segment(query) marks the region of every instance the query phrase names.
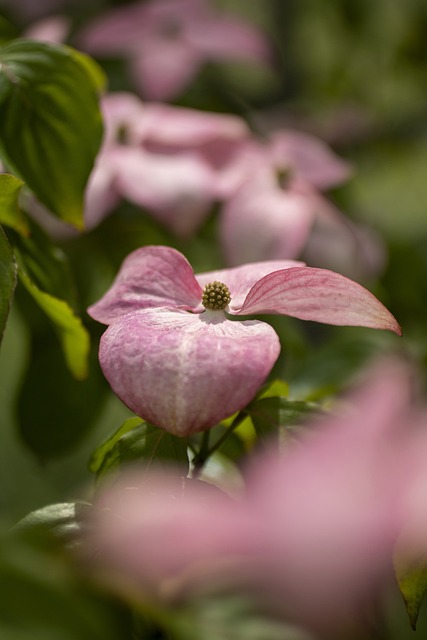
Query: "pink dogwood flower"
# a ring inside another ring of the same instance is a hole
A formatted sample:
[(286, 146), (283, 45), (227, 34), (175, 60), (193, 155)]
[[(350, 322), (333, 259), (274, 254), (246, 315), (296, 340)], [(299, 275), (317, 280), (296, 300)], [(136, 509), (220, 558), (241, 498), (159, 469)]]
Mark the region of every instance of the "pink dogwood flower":
[(154, 100), (167, 101), (179, 94), (187, 87), (206, 61), (234, 59), (268, 63), (271, 59), (271, 50), (264, 35), (254, 26), (241, 19), (214, 10), (207, 0), (151, 0), (147, 2), (138, 2), (106, 12), (85, 28), (78, 41), (78, 45), (93, 55), (116, 55), (128, 57), (132, 78), (144, 97)]
[(124, 476), (113, 489), (102, 491), (95, 504), (91, 544), (102, 567), (108, 567), (113, 584), (130, 584), (146, 598), (191, 598), (202, 591), (226, 588), (228, 593), (251, 594), (271, 612), (315, 630), (317, 638), (353, 638), (354, 626), (361, 623), (364, 609), (392, 583), (392, 556), (396, 538), (405, 521), (406, 503), (415, 443), (422, 444), (420, 456), (426, 454), (426, 439), (419, 440), (408, 422), (410, 414), (410, 387), (406, 369), (390, 362), (373, 370), (360, 388), (346, 399), (345, 406), (311, 425), (301, 436), (279, 452), (271, 450), (257, 455), (245, 470), (246, 488), (239, 499), (234, 500), (203, 483), (179, 478), (177, 472)]
[[(341, 159), (322, 141), (306, 133), (290, 130), (280, 130), (273, 134), (265, 141), (252, 141), (242, 147), (240, 157), (236, 163), (235, 173), (241, 172), (240, 183), (223, 207), (221, 214), (220, 228), (221, 242), (228, 265), (236, 265), (250, 261), (299, 257), (311, 234), (315, 222), (325, 219), (329, 226), (336, 226), (350, 237), (349, 227), (338, 212), (333, 213), (331, 204), (321, 195), (321, 191), (342, 183), (351, 175), (351, 169), (348, 163)], [(351, 236), (346, 244), (351, 244)]]
[(222, 197), (225, 191), (225, 182), (231, 184), (231, 178), (225, 177), (233, 172), (234, 159), (243, 140), (249, 138), (249, 131), (244, 121), (238, 116), (207, 112), (153, 103), (143, 103), (136, 95), (126, 92), (118, 92), (105, 95), (100, 102), (105, 126), (104, 139), (86, 188), (84, 220), (87, 231), (94, 228), (125, 199), (142, 208), (175, 235), (182, 238), (191, 237), (209, 214), (213, 202)]
[(112, 286), (101, 299), (87, 310), (92, 318), (110, 326), (101, 338), (99, 356), (102, 369), (113, 390), (129, 408), (148, 421), (176, 435), (184, 436), (210, 428), (221, 420), (246, 406), (266, 379), (280, 352), (279, 338), (271, 326), (257, 320), (232, 321), (229, 316), (243, 316), (268, 313), (289, 315), (297, 318), (338, 325), (355, 325), (390, 330), (400, 334), (400, 328), (396, 320), (375, 296), (358, 284), (332, 271), (311, 268), (294, 261), (276, 261), (248, 264), (238, 267), (194, 275), (192, 268), (184, 256), (172, 248), (160, 246), (147, 246), (133, 252), (125, 260)]
[(108, 212), (114, 208), (122, 197), (146, 209), (158, 220), (178, 236), (184, 237), (192, 235), (209, 212), (212, 204), (221, 195), (223, 178), (242, 140), (250, 136), (245, 121), (236, 116), (212, 113), (152, 103), (144, 104), (133, 94), (121, 92), (105, 96), (102, 103), (106, 132), (104, 143), (89, 182), (86, 196), (87, 226), (95, 226)]

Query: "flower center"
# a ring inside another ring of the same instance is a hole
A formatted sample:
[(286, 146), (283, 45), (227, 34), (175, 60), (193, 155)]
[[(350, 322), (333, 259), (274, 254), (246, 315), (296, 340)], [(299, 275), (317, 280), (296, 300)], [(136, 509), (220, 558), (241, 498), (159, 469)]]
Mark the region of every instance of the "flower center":
[(177, 39), (182, 33), (182, 27), (181, 22), (177, 19), (170, 17), (162, 24), (161, 31), (162, 36), (168, 39)]
[(292, 171), (290, 168), (282, 167), (276, 170), (276, 178), (280, 189), (285, 190), (288, 188), (290, 183), (292, 179)]
[(224, 284), (218, 281), (215, 281), (206, 285), (203, 291), (202, 302), (203, 306), (207, 309), (214, 310), (223, 310), (230, 303), (231, 299), (229, 288)]

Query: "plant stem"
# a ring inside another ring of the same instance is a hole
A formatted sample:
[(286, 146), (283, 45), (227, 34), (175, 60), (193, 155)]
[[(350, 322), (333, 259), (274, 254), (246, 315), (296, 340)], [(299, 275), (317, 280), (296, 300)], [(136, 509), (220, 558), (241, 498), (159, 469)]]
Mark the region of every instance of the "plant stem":
[(210, 456), (222, 446), (234, 431), (246, 417), (246, 411), (241, 411), (236, 416), (231, 424), (220, 438), (209, 448), (209, 441), (210, 429), (204, 432), (199, 452), (198, 453), (193, 460), (194, 469), (193, 474), (194, 479), (199, 477), (205, 464)]

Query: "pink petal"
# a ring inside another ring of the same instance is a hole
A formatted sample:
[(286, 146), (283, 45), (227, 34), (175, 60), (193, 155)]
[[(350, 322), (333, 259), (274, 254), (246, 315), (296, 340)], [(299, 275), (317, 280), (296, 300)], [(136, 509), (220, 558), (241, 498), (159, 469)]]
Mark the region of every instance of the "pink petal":
[(261, 30), (252, 25), (241, 20), (224, 17), (217, 18), (213, 16), (187, 33), (187, 37), (192, 43), (194, 47), (208, 58), (215, 60), (233, 59), (259, 61), (265, 63), (271, 63), (273, 56), (271, 47)]
[(126, 405), (139, 416), (173, 434), (183, 436), (207, 429), (245, 406), (253, 397), (268, 375), (281, 350), (276, 332), (267, 324), (257, 321), (231, 322), (220, 312), (193, 314), (184, 311), (156, 308), (131, 313), (117, 319), (102, 336), (99, 356), (102, 369), (113, 390)]
[(387, 329), (401, 335), (401, 329), (394, 317), (378, 299), (365, 288), (353, 281), (332, 271), (307, 267), (301, 267), (277, 271), (264, 277), (253, 286), (240, 309), (235, 312), (242, 315), (258, 313), (278, 313), (292, 316), (301, 319), (315, 321), (335, 325), (347, 325), (362, 326), (380, 329)]
[(265, 586), (269, 583), (264, 595), (273, 606), (280, 607), (287, 601), (291, 614), (318, 626), (339, 625), (364, 602), (368, 602), (380, 579), (382, 587), (391, 578), (390, 561), (397, 532), (401, 526), (409, 457), (409, 441), (407, 405), (410, 393), (406, 371), (389, 362), (371, 372), (362, 389), (351, 398), (348, 407), (338, 413), (321, 421), (297, 443), (288, 447), (280, 458), (273, 452), (259, 459), (249, 476), (250, 498), (261, 522), (265, 522), (264, 561)]
[(311, 135), (299, 131), (285, 130), (278, 132), (272, 136), (271, 147), (271, 153), (277, 167), (290, 168), (297, 177), (320, 189), (327, 189), (343, 182), (349, 178), (352, 171), (350, 165), (339, 157), (321, 140)]
[(169, 306), (191, 309), (199, 305), (203, 292), (194, 277), (193, 270), (184, 256), (176, 250), (169, 247), (157, 246), (147, 246), (130, 253), (123, 263), (111, 287), (102, 298), (88, 309), (89, 315), (96, 320), (105, 324), (109, 324), (122, 315), (141, 309), (159, 306)]
[(377, 277), (383, 271), (386, 261), (386, 249), (384, 240), (372, 229), (355, 222), (346, 216), (330, 202), (321, 196), (317, 198), (316, 220), (303, 251), (303, 255), (306, 262), (324, 268), (331, 269), (358, 281)]
[(106, 148), (101, 150), (97, 158), (93, 169), (90, 175), (85, 192), (85, 208), (84, 212), (85, 228), (89, 230), (97, 226), (118, 204), (120, 200), (120, 196), (115, 186), (115, 177), (116, 173), (114, 165), (110, 161), (110, 157), (109, 150)]
[[(241, 558), (255, 543), (256, 532), (251, 518), (230, 498), (207, 483), (180, 477), (179, 472), (172, 469), (166, 471), (155, 469), (149, 473), (127, 472), (113, 487), (101, 492), (96, 503), (87, 544), (97, 549), (97, 564), (106, 567), (123, 581), (145, 591), (149, 590), (151, 596), (174, 595), (175, 589), (179, 597), (189, 587), (193, 593), (197, 591), (197, 583), (213, 585), (225, 564), (224, 560), (228, 560), (227, 571), (233, 571), (236, 559)], [(167, 594), (161, 591), (168, 586), (173, 589)]]
[(304, 263), (292, 260), (280, 260), (276, 261), (265, 261), (242, 265), (237, 267), (206, 272), (196, 274), (196, 279), (202, 288), (207, 284), (215, 281), (219, 281), (227, 285), (231, 294), (231, 301), (228, 312), (234, 314), (241, 308), (250, 290), (256, 282), (268, 274), (276, 271), (304, 265)]
[(201, 63), (200, 57), (187, 42), (180, 40), (171, 40), (165, 39), (153, 41), (149, 48), (148, 43), (138, 51), (134, 53), (130, 60), (132, 78), (136, 86), (143, 96), (149, 100), (168, 101), (181, 93), (189, 84), (199, 70)]
[[(139, 129), (141, 120), (144, 120), (146, 109), (144, 103), (135, 94), (128, 92), (115, 92), (106, 94), (101, 100), (101, 107), (105, 126), (104, 139), (104, 145), (121, 143), (128, 144), (140, 144), (140, 139)], [(124, 133), (124, 140), (121, 139)]]
[(194, 109), (173, 106), (157, 103), (148, 103), (144, 109), (144, 115), (140, 123), (139, 130), (141, 138), (148, 145), (158, 144), (160, 148), (177, 149), (185, 149), (199, 147), (213, 141), (219, 140), (238, 140), (246, 138), (249, 132), (245, 121), (237, 116), (212, 112), (206, 112)]
[(25, 38), (46, 42), (55, 43), (61, 43), (66, 41), (71, 28), (71, 22), (67, 17), (60, 15), (56, 15), (54, 16), (50, 16), (31, 24), (25, 33)]
[(315, 203), (311, 195), (294, 189), (281, 189), (271, 181), (259, 183), (256, 179), (247, 183), (224, 206), (221, 215), (220, 228), (221, 242), (228, 265), (241, 264), (254, 261), (282, 259), (292, 259), (299, 255), (309, 235), (315, 213)]
[(116, 186), (122, 196), (152, 212), (154, 216), (160, 220), (181, 237), (190, 235), (196, 230), (207, 214), (214, 199), (215, 191), (215, 178), (210, 169), (198, 155), (189, 152), (176, 155), (157, 154), (145, 152), (142, 148), (123, 147), (115, 150), (116, 178)]
[(79, 47), (87, 51), (93, 55), (113, 55), (127, 53), (132, 53), (135, 49), (135, 44), (143, 38), (145, 7), (143, 3), (135, 2), (128, 6), (115, 8), (107, 12), (96, 18), (84, 28), (78, 37), (77, 43)]

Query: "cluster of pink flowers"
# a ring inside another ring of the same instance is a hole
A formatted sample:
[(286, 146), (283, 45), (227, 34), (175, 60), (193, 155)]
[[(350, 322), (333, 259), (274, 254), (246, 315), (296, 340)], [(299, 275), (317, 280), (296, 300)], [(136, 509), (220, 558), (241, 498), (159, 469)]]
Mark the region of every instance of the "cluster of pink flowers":
[[(309, 261), (359, 277), (376, 272), (383, 264), (382, 244), (372, 233), (350, 221), (323, 196), (322, 192), (345, 182), (353, 172), (350, 165), (336, 155), (324, 142), (309, 134), (291, 129), (280, 129), (262, 136), (254, 134), (239, 116), (182, 108), (162, 103), (184, 87), (204, 60), (239, 56), (271, 65), (271, 52), (264, 36), (252, 26), (229, 16), (215, 13), (206, 0), (153, 0), (130, 4), (99, 17), (76, 38), (77, 46), (96, 55), (111, 54), (128, 56), (142, 96), (151, 102), (144, 102), (133, 93), (119, 92), (107, 94), (101, 102), (106, 129), (105, 140), (87, 188), (85, 221), (87, 230), (93, 228), (124, 198), (143, 208), (179, 237), (191, 237), (201, 226), (217, 202), (221, 205), (219, 239), (225, 261), (231, 266), (253, 261), (297, 258), (306, 247)], [(69, 20), (61, 16), (52, 16), (30, 26), (27, 37), (56, 42), (66, 40), (70, 27)], [(171, 35), (171, 23), (176, 28)]]

